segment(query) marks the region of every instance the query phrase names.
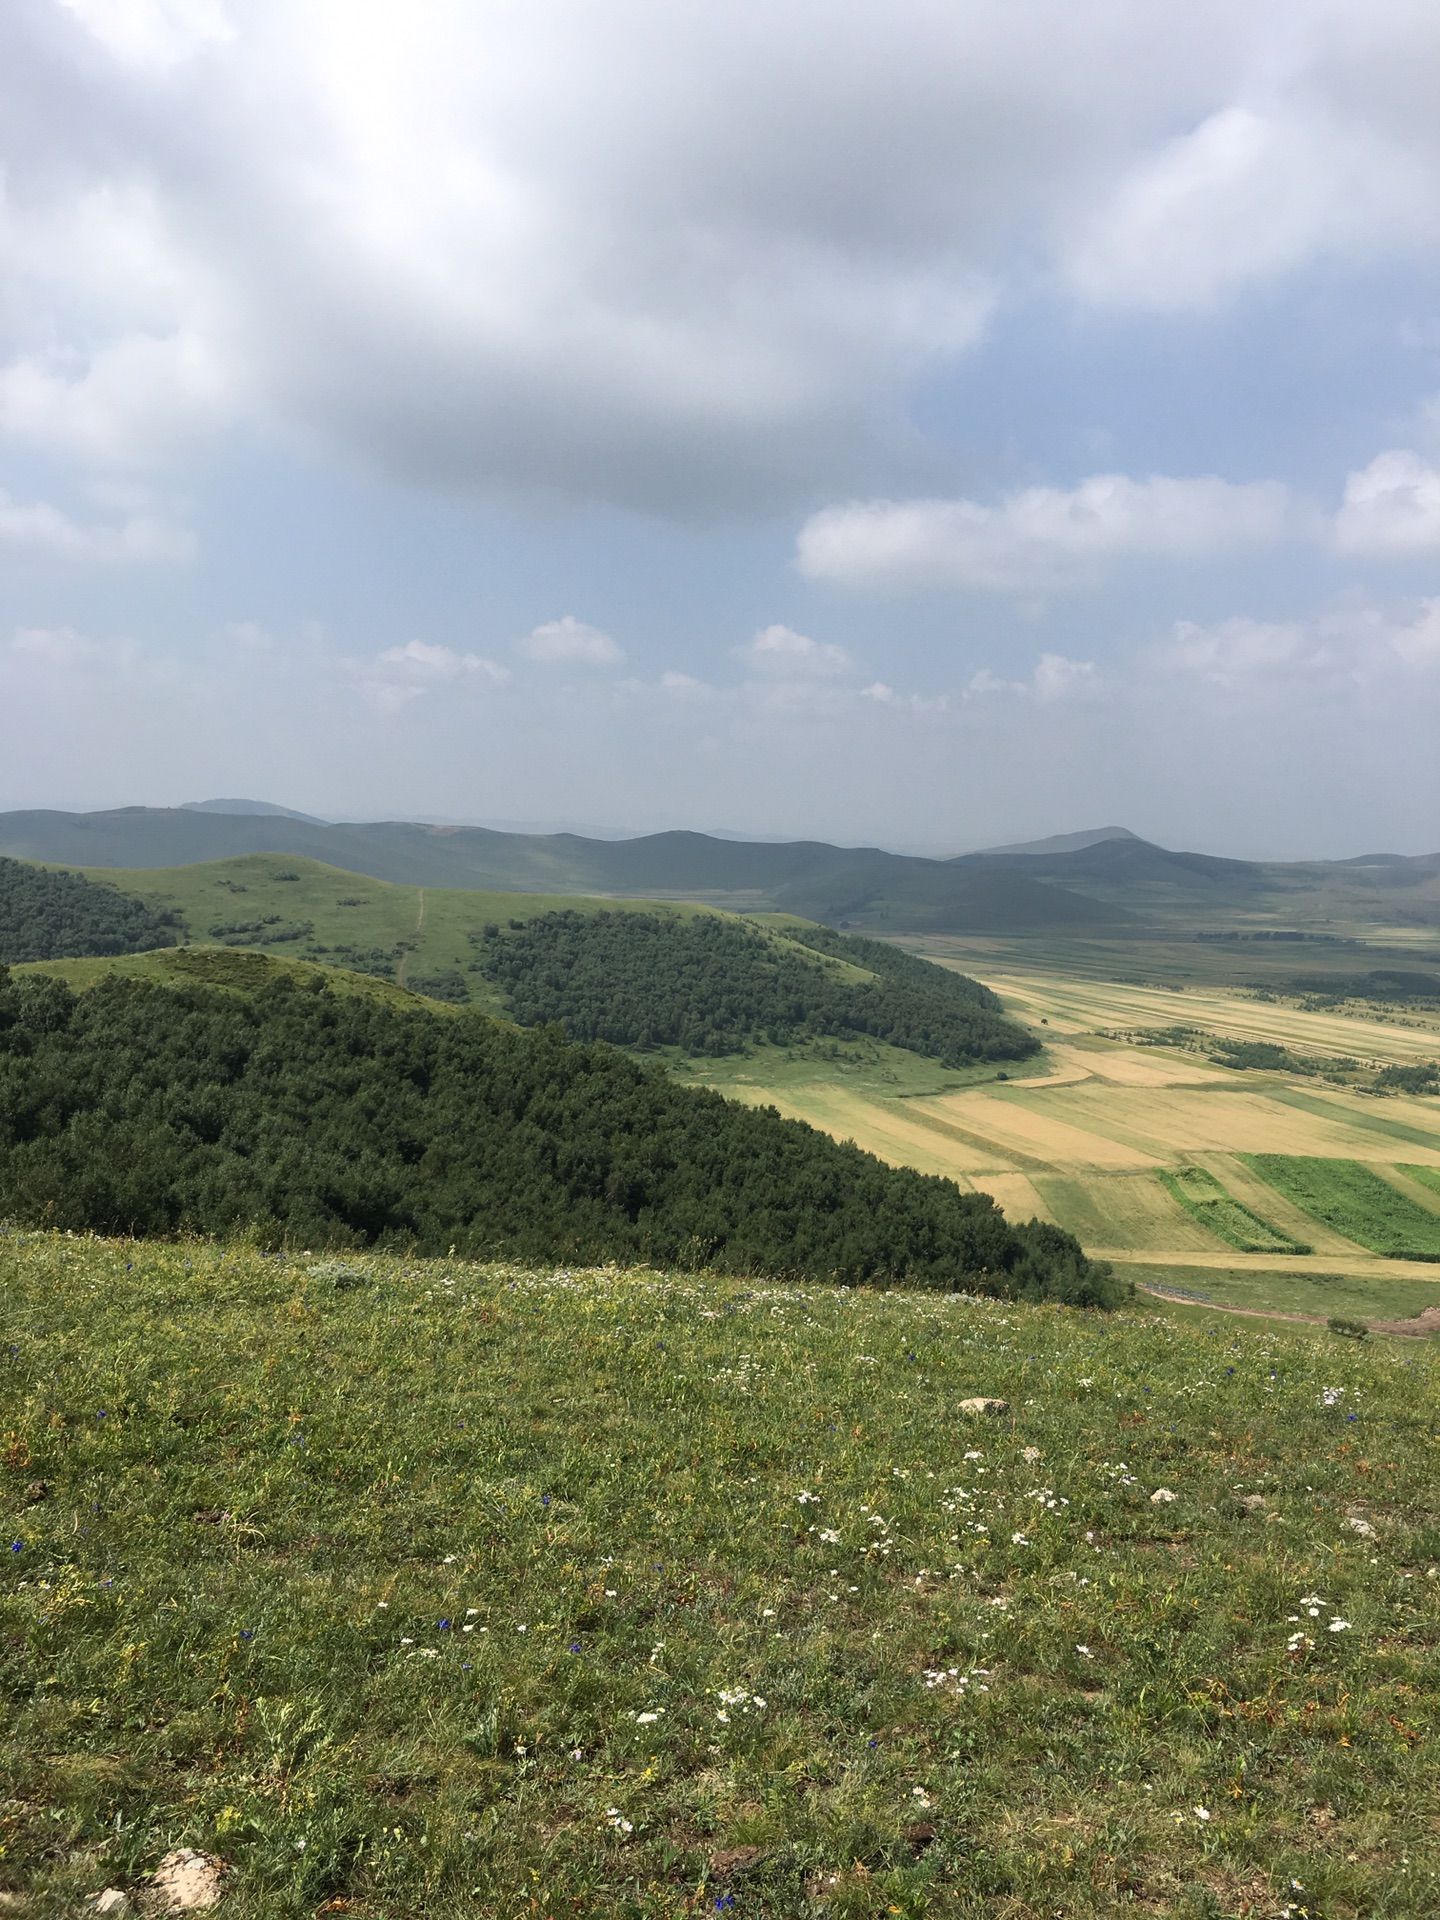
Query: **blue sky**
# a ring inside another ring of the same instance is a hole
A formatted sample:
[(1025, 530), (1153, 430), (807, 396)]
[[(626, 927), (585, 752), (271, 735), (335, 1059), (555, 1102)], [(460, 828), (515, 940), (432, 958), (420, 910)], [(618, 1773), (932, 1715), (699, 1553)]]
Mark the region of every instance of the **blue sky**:
[(947, 850), (1105, 822), (1207, 850), (1298, 855), (1440, 848), (1440, 128), (1440, 12), (1418, 0), (1292, 0), (1181, 11), (1138, 0), (862, 6), (488, 0), (11, 0), (0, 24), (0, 806), (165, 804), (213, 793), (252, 794), (328, 814), (738, 829)]

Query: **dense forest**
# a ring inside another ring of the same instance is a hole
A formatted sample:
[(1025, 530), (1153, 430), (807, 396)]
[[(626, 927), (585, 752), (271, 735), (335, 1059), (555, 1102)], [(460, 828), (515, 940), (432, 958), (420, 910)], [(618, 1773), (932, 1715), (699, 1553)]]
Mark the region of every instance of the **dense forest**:
[(115, 978), (79, 996), (54, 979), (0, 974), (0, 1217), (16, 1223), (139, 1233), (255, 1231), (265, 1243), (323, 1248), (367, 1245), (550, 1261), (649, 1261), (744, 1274), (887, 1283), (1109, 1305), (1120, 1290), (1108, 1266), (1088, 1261), (1072, 1237), (1046, 1224), (1009, 1225), (986, 1197), (883, 1162), (795, 1122), (674, 1083), (608, 1047), (571, 1045), (554, 1027), (522, 1032), (477, 1015), (399, 1011), (313, 985), (278, 984), (252, 997)]
[(53, 871), (0, 856), (0, 965), (67, 957), (109, 956), (175, 945), (183, 930), (176, 915), (158, 912), (113, 888), (64, 871)]
[[(753, 928), (717, 916), (564, 911), (501, 928), (492, 924), (475, 937), (480, 970), (505, 992), (509, 1012), (524, 1026), (557, 1022), (570, 1037), (642, 1048), (673, 1046), (702, 1057), (736, 1053), (761, 1040), (785, 1046), (813, 1038), (872, 1037), (957, 1068), (981, 1060), (1019, 1059), (1038, 1051), (1038, 1041), (1004, 1016), (997, 998), (975, 981), (886, 945), (818, 928), (786, 929), (789, 939), (816, 950), (814, 961)], [(858, 980), (822, 956), (863, 968), (876, 977)]]

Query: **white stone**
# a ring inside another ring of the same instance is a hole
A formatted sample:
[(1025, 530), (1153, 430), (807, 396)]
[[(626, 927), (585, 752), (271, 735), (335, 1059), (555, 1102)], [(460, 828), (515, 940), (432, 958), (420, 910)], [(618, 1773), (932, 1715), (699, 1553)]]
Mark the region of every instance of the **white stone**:
[(161, 1861), (150, 1881), (150, 1897), (145, 1904), (160, 1915), (208, 1909), (218, 1905), (221, 1897), (224, 1863), (213, 1856), (191, 1849), (180, 1849), (170, 1853)]
[(970, 1416), (999, 1416), (1009, 1411), (1009, 1403), (1005, 1399), (988, 1396), (978, 1396), (962, 1400), (959, 1404), (959, 1411)]
[(90, 1896), (86, 1903), (87, 1910), (95, 1915), (118, 1916), (128, 1916), (134, 1914), (134, 1908), (126, 1892), (117, 1888), (109, 1888)]

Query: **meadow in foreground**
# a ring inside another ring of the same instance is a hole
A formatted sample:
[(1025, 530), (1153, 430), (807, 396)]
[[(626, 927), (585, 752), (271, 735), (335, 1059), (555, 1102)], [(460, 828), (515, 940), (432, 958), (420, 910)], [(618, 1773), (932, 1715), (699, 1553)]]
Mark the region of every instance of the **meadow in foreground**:
[[(1435, 1354), (1419, 1344), (1369, 1346), (1225, 1323), (634, 1273), (559, 1272), (13, 1234), (0, 1238), (3, 1299), (0, 1885), (59, 1915), (99, 1887), (134, 1884), (172, 1846), (206, 1847), (231, 1863), (223, 1911), (232, 1915), (956, 1915), (1415, 1916), (1440, 1910), (1440, 1543)], [(1006, 1417), (967, 1419), (958, 1402), (977, 1393), (1006, 1397)]]

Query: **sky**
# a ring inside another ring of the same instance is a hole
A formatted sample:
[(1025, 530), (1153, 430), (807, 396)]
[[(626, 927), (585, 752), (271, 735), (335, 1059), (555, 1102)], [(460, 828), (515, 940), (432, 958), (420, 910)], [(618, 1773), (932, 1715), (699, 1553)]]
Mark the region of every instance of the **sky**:
[(1298, 857), (1440, 850), (1440, 18), (1433, 0), (1085, 0), (725, 0), (49, 0), (6, 0), (0, 12), (0, 808), (165, 805), (216, 795), (259, 797), (325, 815), (725, 830), (949, 851), (1107, 823), (1209, 852)]

